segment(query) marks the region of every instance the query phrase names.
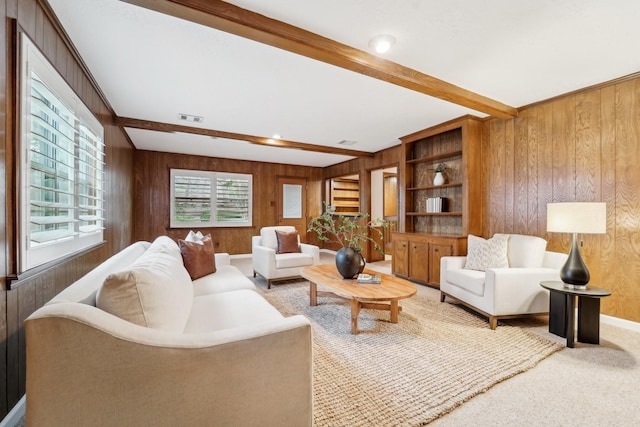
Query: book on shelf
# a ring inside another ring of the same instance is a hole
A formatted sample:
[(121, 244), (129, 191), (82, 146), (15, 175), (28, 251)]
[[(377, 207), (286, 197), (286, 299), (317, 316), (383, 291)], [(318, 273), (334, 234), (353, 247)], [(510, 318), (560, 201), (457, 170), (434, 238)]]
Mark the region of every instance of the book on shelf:
[(427, 199), (427, 213), (437, 213), (446, 212), (446, 198), (440, 197), (431, 197)]
[(374, 284), (380, 284), (381, 282), (381, 276), (379, 275), (374, 275), (362, 273), (360, 273), (357, 278), (357, 282), (359, 283)]

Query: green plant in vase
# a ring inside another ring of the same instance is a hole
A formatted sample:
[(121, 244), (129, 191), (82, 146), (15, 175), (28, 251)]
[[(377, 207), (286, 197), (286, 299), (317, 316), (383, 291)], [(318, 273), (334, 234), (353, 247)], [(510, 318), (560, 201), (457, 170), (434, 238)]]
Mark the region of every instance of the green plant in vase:
[[(367, 213), (358, 213), (351, 215), (334, 214), (325, 210), (320, 216), (310, 220), (307, 232), (315, 232), (319, 240), (323, 242), (340, 244), (341, 248), (336, 255), (336, 266), (341, 275), (346, 279), (351, 279), (364, 268), (366, 262), (361, 254), (363, 245), (371, 242), (375, 250), (384, 253), (383, 247), (378, 243), (384, 241), (384, 233), (378, 227), (382, 227), (385, 231), (388, 227), (388, 222), (384, 220), (370, 221)], [(372, 236), (378, 236), (377, 240)]]

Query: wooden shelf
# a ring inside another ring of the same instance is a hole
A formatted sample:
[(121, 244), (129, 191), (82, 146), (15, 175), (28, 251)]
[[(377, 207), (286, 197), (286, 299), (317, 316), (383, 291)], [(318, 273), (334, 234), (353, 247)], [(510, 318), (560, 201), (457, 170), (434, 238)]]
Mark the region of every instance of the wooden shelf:
[(409, 159), (405, 162), (408, 164), (416, 164), (428, 162), (434, 162), (440, 160), (462, 156), (462, 150), (455, 151), (442, 153), (435, 155), (423, 157), (415, 159)]
[(462, 183), (448, 183), (443, 185), (435, 186), (433, 185), (429, 186), (415, 187), (411, 187), (407, 188), (407, 191), (412, 191), (429, 190), (434, 189), (447, 188), (462, 187)]
[[(458, 234), (464, 236), (469, 233), (480, 234), (482, 229), (481, 215), (470, 213), (470, 209), (480, 209), (482, 192), (481, 167), (482, 156), (481, 143), (482, 120), (471, 116), (466, 116), (415, 133), (402, 138), (405, 171), (404, 176), (405, 189), (404, 224), (403, 231), (412, 233), (437, 234)], [(429, 197), (441, 197), (446, 201), (445, 212), (426, 212), (428, 204), (424, 201)], [(445, 165), (445, 184), (438, 186), (433, 185), (433, 170), (440, 162)]]
[(415, 217), (420, 216), (462, 216), (462, 212), (407, 212), (406, 215), (409, 216)]

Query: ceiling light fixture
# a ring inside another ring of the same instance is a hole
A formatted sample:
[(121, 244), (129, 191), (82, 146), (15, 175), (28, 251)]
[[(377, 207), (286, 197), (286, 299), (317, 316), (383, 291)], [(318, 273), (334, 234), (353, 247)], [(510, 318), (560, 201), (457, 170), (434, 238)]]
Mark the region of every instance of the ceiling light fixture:
[(277, 134), (273, 134), (272, 137), (272, 138), (276, 140), (280, 140), (281, 139), (281, 135), (276, 133)]
[(380, 54), (386, 53), (395, 43), (395, 37), (387, 34), (379, 35), (372, 38), (369, 42), (369, 47), (373, 49)]

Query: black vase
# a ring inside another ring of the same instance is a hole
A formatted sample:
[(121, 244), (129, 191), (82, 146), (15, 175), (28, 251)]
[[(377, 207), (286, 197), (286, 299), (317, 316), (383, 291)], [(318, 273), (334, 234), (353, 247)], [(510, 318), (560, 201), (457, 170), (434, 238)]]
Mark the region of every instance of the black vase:
[(342, 247), (336, 254), (336, 267), (344, 279), (353, 279), (358, 273), (362, 272), (366, 263), (360, 252), (350, 247)]

